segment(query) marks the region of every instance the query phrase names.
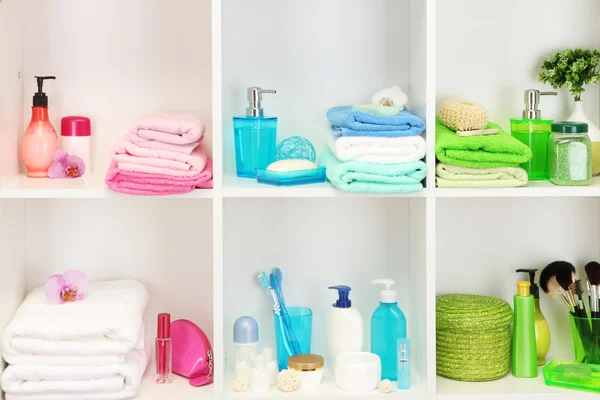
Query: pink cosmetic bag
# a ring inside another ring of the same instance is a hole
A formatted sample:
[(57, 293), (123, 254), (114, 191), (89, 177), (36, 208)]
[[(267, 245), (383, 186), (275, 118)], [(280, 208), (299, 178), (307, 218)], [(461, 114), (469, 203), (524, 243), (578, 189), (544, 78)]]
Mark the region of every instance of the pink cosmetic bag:
[(202, 386), (213, 382), (213, 354), (212, 347), (206, 335), (197, 325), (190, 321), (184, 319), (180, 319), (171, 323), (172, 353), (172, 369), (174, 373), (190, 379), (191, 386)]

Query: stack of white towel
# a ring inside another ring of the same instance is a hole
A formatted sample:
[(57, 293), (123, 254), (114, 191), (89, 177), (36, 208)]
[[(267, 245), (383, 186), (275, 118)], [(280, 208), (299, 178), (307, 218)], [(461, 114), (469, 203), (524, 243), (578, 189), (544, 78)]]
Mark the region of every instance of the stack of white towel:
[(133, 279), (101, 282), (90, 282), (84, 300), (61, 304), (48, 304), (43, 287), (35, 289), (28, 295), (5, 330), (2, 339), (3, 358), (10, 364), (3, 373), (1, 381), (2, 388), (6, 393), (6, 400), (46, 400), (125, 399), (135, 397), (151, 354), (151, 344), (145, 342), (143, 315), (148, 301), (148, 293), (143, 285)]

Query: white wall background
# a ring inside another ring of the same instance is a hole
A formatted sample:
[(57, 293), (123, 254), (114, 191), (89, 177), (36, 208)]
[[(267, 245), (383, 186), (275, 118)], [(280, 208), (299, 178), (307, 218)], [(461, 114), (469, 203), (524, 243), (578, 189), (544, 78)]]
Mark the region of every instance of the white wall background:
[(212, 113), (211, 72), (211, 0), (177, 0), (176, 5), (170, 0), (114, 0), (92, 1), (68, 0), (23, 0), (23, 68), (24, 96), (22, 108), (26, 126), (30, 119), (31, 98), (37, 87), (33, 75), (56, 75), (56, 82), (47, 81), (44, 87), (49, 97), (51, 122), (60, 135), (60, 118), (70, 115), (85, 115), (92, 119), (93, 167), (97, 174), (103, 175), (109, 163), (109, 151), (138, 117), (150, 112), (185, 112), (195, 114), (207, 124), (207, 145), (211, 148)]
[(2, 186), (4, 179), (8, 179), (18, 173), (18, 139), (22, 126), (22, 113), (21, 100), (22, 90), (21, 69), (21, 0), (5, 0), (0, 3), (0, 27), (3, 27), (0, 36), (0, 149), (11, 149), (7, 151), (3, 151), (0, 160), (0, 186)]
[[(15, 311), (22, 301), (26, 293), (25, 248), (24, 202), (19, 200), (4, 200), (0, 202), (0, 266), (2, 287), (0, 291), (0, 332), (3, 332), (10, 321)], [(0, 372), (5, 368), (3, 359), (0, 363)]]
[[(503, 298), (512, 306), (517, 280), (528, 280), (528, 275), (514, 272), (520, 268), (538, 268), (537, 283), (542, 269), (551, 262), (561, 260), (569, 261), (577, 267), (579, 278), (586, 280), (584, 267), (589, 261), (598, 260), (599, 224), (599, 201), (592, 198), (534, 198), (512, 199), (438, 199), (436, 225), (437, 247), (436, 288), (438, 294), (457, 293), (480, 294)], [(540, 300), (541, 308), (550, 326), (552, 338), (552, 344), (548, 355), (550, 359), (572, 357), (572, 339), (567, 309), (561, 300), (550, 298), (540, 289)]]
[[(569, 0), (567, 6), (565, 0), (506, 0), (502, 1), (453, 0), (449, 1), (437, 1), (437, 26), (436, 60), (437, 82), (437, 107), (446, 98), (465, 98), (482, 104), (488, 109), (491, 120), (506, 129), (510, 128), (510, 118), (521, 118), (524, 107), (524, 89), (553, 90), (550, 86), (537, 81), (540, 65), (546, 57), (559, 50), (578, 47), (596, 49), (600, 47), (600, 26), (597, 22), (600, 17), (600, 3), (596, 0)], [(543, 118), (558, 120), (564, 119), (570, 116), (573, 98), (564, 88), (558, 97), (542, 97), (540, 107)], [(582, 98), (587, 116), (598, 125), (599, 93), (597, 87), (588, 87)]]
[[(224, 278), (225, 282), (224, 323), (226, 357), (230, 362), (235, 355), (232, 339), (233, 322), (240, 316), (250, 315), (258, 320), (260, 332), (260, 347), (275, 344), (271, 299), (266, 290), (260, 287), (256, 276), (261, 272), (268, 272), (277, 265), (283, 270), (283, 287), (287, 305), (306, 306), (313, 310), (313, 327), (311, 352), (327, 356), (326, 337), (326, 315), (337, 296), (335, 290), (328, 290), (328, 286), (342, 284), (352, 286), (350, 296), (352, 303), (362, 314), (365, 326), (365, 350), (370, 349), (370, 318), (379, 303), (380, 285), (371, 284), (372, 278), (389, 277), (396, 281), (399, 305), (407, 318), (409, 332), (424, 331), (414, 327), (426, 324), (423, 314), (411, 315), (412, 290), (424, 291), (425, 281), (412, 276), (411, 267), (425, 269), (424, 265), (411, 265), (411, 254), (424, 250), (415, 245), (413, 250), (410, 236), (411, 210), (408, 199), (226, 199), (224, 227)], [(416, 342), (426, 337), (411, 337)], [(423, 216), (414, 215), (417, 220)]]
[[(410, 20), (409, 0), (316, 0), (294, 1), (264, 0), (223, 0), (223, 147), (226, 173), (235, 173), (232, 116), (245, 115), (247, 87), (254, 86), (278, 90), (276, 95), (265, 95), (263, 104), (266, 115), (278, 117), (278, 140), (295, 135), (305, 136), (312, 141), (319, 155), (330, 133), (326, 111), (333, 106), (369, 103), (374, 93), (383, 88), (397, 84), (408, 92), (410, 50), (409, 46)], [(414, 95), (419, 106), (424, 93)], [(419, 85), (418, 90), (424, 91), (424, 85)]]
[(146, 316), (147, 330), (153, 339), (156, 332), (156, 315), (161, 312), (171, 312), (173, 320), (183, 318), (193, 321), (205, 331), (212, 341), (213, 336), (212, 233), (212, 205), (210, 200), (169, 200), (124, 198), (118, 201), (102, 200), (27, 200), (26, 205), (26, 262), (27, 290), (43, 285), (50, 275), (64, 272), (68, 269), (78, 269), (87, 273), (90, 280), (125, 279), (137, 279), (145, 285), (150, 295)]

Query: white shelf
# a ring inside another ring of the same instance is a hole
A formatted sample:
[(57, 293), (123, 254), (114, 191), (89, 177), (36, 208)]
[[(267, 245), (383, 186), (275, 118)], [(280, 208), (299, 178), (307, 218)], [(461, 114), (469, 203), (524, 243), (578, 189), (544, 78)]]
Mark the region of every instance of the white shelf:
[[(0, 186), (0, 198), (9, 198), (32, 199), (38, 198), (71, 199), (83, 198), (88, 199), (115, 198), (117, 197), (132, 196), (110, 190), (103, 181), (104, 175), (92, 175), (74, 179), (27, 178), (24, 174), (12, 179), (5, 179), (4, 186)], [(160, 198), (212, 198), (213, 194), (213, 190), (204, 190), (198, 189), (189, 193), (178, 195), (156, 196)]]
[(254, 179), (246, 179), (231, 175), (224, 176), (223, 197), (265, 197), (270, 198), (274, 197), (309, 198), (327, 198), (350, 197), (425, 197), (427, 193), (427, 189), (417, 193), (409, 194), (372, 194), (347, 192), (336, 189), (329, 182), (299, 186), (281, 187), (260, 184)]
[(152, 363), (147, 369), (142, 380), (142, 385), (135, 399), (150, 400), (194, 400), (213, 396), (214, 386), (213, 384), (200, 387), (194, 387), (189, 384), (189, 380), (173, 374), (173, 382), (170, 384), (155, 384), (155, 367)]
[(224, 393), (226, 398), (250, 398), (254, 399), (259, 398), (275, 398), (288, 397), (297, 399), (321, 397), (326, 399), (337, 398), (345, 398), (378, 399), (385, 398), (389, 395), (394, 396), (402, 396), (403, 399), (422, 399), (426, 398), (426, 392), (423, 386), (414, 387), (406, 391), (400, 391), (396, 389), (395, 382), (392, 382), (393, 387), (393, 391), (388, 394), (381, 393), (377, 390), (366, 392), (350, 392), (342, 390), (335, 385), (333, 376), (326, 372), (322, 384), (315, 388), (302, 390), (298, 389), (293, 392), (283, 392), (275, 385), (268, 394), (255, 394), (249, 389), (245, 392), (240, 393), (234, 392), (232, 388), (233, 378), (232, 374), (228, 374), (225, 381), (225, 389)]
[(444, 400), (463, 400), (467, 399), (480, 400), (521, 399), (526, 400), (541, 399), (563, 399), (567, 396), (572, 397), (576, 396), (579, 399), (587, 399), (598, 398), (598, 394), (570, 390), (553, 387), (545, 385), (541, 369), (539, 367), (539, 373), (537, 378), (530, 379), (514, 378), (510, 372), (503, 378), (498, 380), (487, 382), (460, 382), (437, 376), (437, 399)]
[(593, 177), (591, 186), (557, 186), (548, 181), (531, 181), (526, 187), (516, 188), (488, 188), (471, 189), (469, 188), (435, 188), (435, 196), (439, 198), (448, 197), (462, 198), (483, 197), (494, 197), (498, 198), (523, 197), (600, 197), (600, 177)]

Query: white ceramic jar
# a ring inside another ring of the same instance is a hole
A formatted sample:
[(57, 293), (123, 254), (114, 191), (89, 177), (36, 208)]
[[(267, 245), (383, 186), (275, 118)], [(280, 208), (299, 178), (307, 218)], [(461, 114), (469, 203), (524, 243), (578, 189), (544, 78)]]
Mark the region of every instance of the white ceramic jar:
[(335, 377), (336, 386), (344, 390), (354, 392), (363, 392), (377, 389), (381, 379), (381, 364), (380, 357), (375, 354), (366, 352), (349, 352), (338, 355), (336, 360)]
[(298, 354), (288, 358), (288, 368), (295, 371), (298, 375), (299, 379), (299, 388), (302, 389), (313, 388), (319, 386), (322, 382), (324, 374), (324, 358), (321, 356), (313, 354)]
[(75, 155), (82, 159), (85, 164), (86, 170), (84, 175), (89, 175), (91, 172), (91, 124), (89, 118), (80, 116), (68, 116), (61, 119), (61, 149), (70, 155)]

